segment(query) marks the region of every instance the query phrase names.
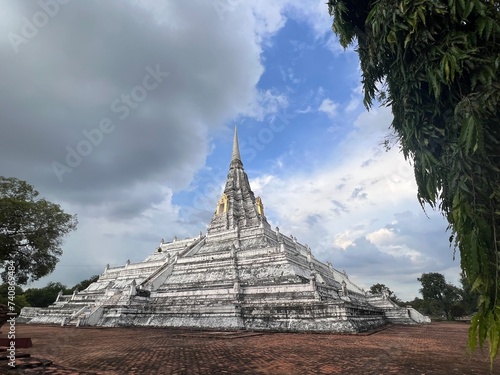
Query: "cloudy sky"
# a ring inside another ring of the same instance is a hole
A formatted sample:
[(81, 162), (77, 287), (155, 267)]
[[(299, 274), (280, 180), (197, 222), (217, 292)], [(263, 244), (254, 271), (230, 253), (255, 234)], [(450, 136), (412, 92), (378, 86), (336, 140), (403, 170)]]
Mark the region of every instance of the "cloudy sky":
[(33, 285), (42, 286), (51, 280), (71, 285), (102, 271), (107, 263), (114, 266), (141, 261), (156, 248), (160, 240), (193, 236), (207, 227), (223, 187), (230, 160), (233, 128), (238, 125), (242, 158), (254, 192), (262, 197), (270, 224), (310, 245), (316, 257), (348, 272), (351, 279), (366, 288), (377, 282), (386, 284), (402, 299), (409, 300), (418, 295), (418, 277), (425, 272), (442, 272), (453, 284), (458, 282), (459, 264), (449, 247), (445, 221), (438, 212), (423, 211), (417, 201), (413, 173), (396, 146), (387, 153), (380, 144), (389, 133), (391, 108), (374, 108), (369, 112), (363, 107), (358, 58), (353, 48), (344, 51), (331, 31), (331, 21), (324, 0), (263, 0), (248, 2), (237, 0), (137, 1), (74, 1), (63, 0), (15, 1), (1, 0), (0, 26), (1, 100), (0, 175), (18, 177), (34, 185), (45, 198), (61, 205), (66, 212), (79, 215), (79, 228), (65, 239), (64, 254), (54, 273)]

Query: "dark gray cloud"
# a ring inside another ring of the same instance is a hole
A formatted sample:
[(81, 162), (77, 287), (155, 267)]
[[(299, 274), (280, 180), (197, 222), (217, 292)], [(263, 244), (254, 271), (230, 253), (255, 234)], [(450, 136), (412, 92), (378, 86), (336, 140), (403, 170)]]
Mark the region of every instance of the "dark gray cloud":
[[(221, 127), (227, 119), (242, 111), (251, 103), (254, 87), (262, 72), (257, 45), (249, 43), (254, 38), (247, 38), (245, 43), (229, 29), (234, 25), (220, 19), (209, 2), (170, 2), (161, 15), (131, 2), (116, 1), (72, 1), (59, 7), (43, 26), (43, 9), (38, 2), (20, 2), (3, 4), (10, 20), (1, 30), (4, 36), (0, 44), (0, 58), (2, 62), (2, 78), (0, 82), (0, 112), (2, 116), (0, 144), (1, 174), (26, 179), (46, 195), (77, 205), (105, 206), (104, 214), (113, 217), (132, 216), (161, 201), (159, 186), (167, 186), (175, 190), (186, 187), (195, 173), (204, 163), (208, 148), (207, 134), (212, 129)], [(241, 32), (252, 33), (251, 27), (243, 27)], [(36, 33), (27, 26), (30, 22), (35, 24)]]
[(356, 199), (363, 200), (367, 199), (367, 194), (364, 187), (358, 187), (354, 189), (351, 195), (351, 199)]
[(426, 264), (418, 264), (414, 262), (406, 255), (397, 256), (384, 252), (376, 245), (369, 241), (366, 237), (363, 236), (358, 238), (350, 245), (345, 249), (333, 248), (330, 253), (325, 259), (331, 261), (336, 269), (341, 270), (346, 270), (350, 278), (361, 287), (368, 289), (372, 285), (376, 283), (381, 283), (386, 285), (404, 300), (412, 300), (418, 293), (418, 284), (417, 279), (426, 268)]
[[(447, 223), (438, 212), (431, 211), (426, 214), (422, 211), (416, 213), (409, 211), (403, 211), (405, 212), (395, 213), (393, 222), (386, 225), (387, 228), (396, 233), (398, 238), (401, 243), (405, 243), (408, 247), (419, 250), (425, 253), (433, 259), (426, 264), (427, 272), (444, 272), (450, 265), (450, 261), (453, 257), (453, 248), (450, 248), (446, 233)], [(457, 260), (456, 266), (460, 265)]]
[(346, 206), (346, 205), (336, 200), (332, 199), (331, 198), (331, 202), (334, 206), (333, 210), (332, 208), (332, 213), (333, 211), (335, 215), (340, 215), (341, 213), (345, 213), (349, 212), (349, 210)]
[(305, 220), (307, 224), (313, 227), (314, 227), (323, 221), (322, 216), (317, 214), (313, 215), (309, 215)]
[(348, 269), (357, 274), (364, 273), (367, 275), (379, 275), (383, 272), (386, 273), (391, 272), (386, 265), (390, 265), (398, 274), (405, 269), (410, 269), (411, 265), (408, 259), (404, 257), (397, 257), (383, 252), (374, 244), (364, 237), (359, 237), (343, 251), (337, 253), (336, 263), (346, 269)]
[(368, 159), (362, 162), (361, 166), (362, 168), (367, 167), (371, 164), (375, 162), (375, 159), (369, 158), (371, 159)]

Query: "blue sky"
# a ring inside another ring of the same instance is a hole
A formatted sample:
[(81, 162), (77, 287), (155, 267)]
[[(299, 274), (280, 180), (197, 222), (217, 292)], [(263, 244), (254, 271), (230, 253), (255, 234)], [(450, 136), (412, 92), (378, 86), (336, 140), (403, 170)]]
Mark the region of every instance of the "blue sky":
[(2, 123), (0, 174), (28, 180), (48, 199), (59, 203), (67, 212), (79, 214), (79, 229), (67, 237), (63, 255), (54, 273), (33, 285), (42, 287), (49, 281), (60, 281), (70, 286), (103, 270), (106, 264), (116, 265), (141, 261), (156, 248), (160, 240), (193, 236), (206, 229), (223, 188), (229, 164), (234, 126), (238, 126), (242, 159), (254, 192), (262, 197), (270, 224), (310, 245), (316, 257), (346, 271), (362, 288), (382, 282), (407, 301), (418, 295), (418, 277), (425, 272), (441, 272), (453, 283), (458, 283), (459, 262), (453, 260), (443, 217), (429, 208), (425, 214), (418, 203), (412, 168), (395, 147), (387, 153), (380, 144), (389, 133), (391, 109), (375, 107), (368, 112), (363, 106), (358, 58), (352, 47), (344, 52), (330, 29), (331, 21), (324, 1), (279, 0), (246, 2), (236, 0), (192, 1), (41, 1), (1, 1), (3, 11), (0, 17), (0, 56), (4, 62), (0, 84)]

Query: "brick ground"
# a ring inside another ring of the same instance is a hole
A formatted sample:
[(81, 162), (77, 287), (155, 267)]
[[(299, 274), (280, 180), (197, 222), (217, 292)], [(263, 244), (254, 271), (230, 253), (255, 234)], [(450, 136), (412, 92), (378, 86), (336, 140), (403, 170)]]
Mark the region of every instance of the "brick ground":
[[(232, 333), (219, 333), (147, 328), (82, 328), (47, 326), (17, 325), (17, 336), (32, 337), (33, 348), (25, 349), (34, 356), (51, 360), (60, 368), (50, 374), (80, 374), (91, 372), (101, 374), (277, 374), (409, 374), (490, 374), (489, 363), (486, 353), (478, 352), (471, 356), (465, 352), (468, 325), (463, 323), (434, 323), (422, 326), (391, 326), (379, 332), (369, 335), (307, 334), (276, 333), (254, 334), (248, 332)], [(492, 374), (500, 374), (500, 360), (498, 360)], [(9, 373), (45, 373), (26, 370), (16, 370)]]

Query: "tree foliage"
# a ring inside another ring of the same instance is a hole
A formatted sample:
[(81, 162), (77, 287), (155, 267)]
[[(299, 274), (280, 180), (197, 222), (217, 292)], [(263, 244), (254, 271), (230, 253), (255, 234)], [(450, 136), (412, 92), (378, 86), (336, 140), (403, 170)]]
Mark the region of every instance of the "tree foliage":
[(476, 312), (479, 295), (477, 291), (473, 291), (471, 283), (467, 278), (463, 272), (462, 272), (460, 276), (461, 290), (462, 303), (461, 303), (466, 315), (470, 315)]
[(451, 284), (446, 282), (445, 278), (442, 274), (436, 273), (424, 273), (418, 280), (423, 285), (419, 292), (422, 294), (424, 302), (433, 302), (438, 309), (445, 314), (446, 320), (451, 319), (451, 311), (454, 306), (459, 306), (455, 303), (461, 299), (460, 289)]
[(74, 286), (71, 288), (71, 292), (75, 291), (76, 290), (81, 291), (85, 289), (91, 284), (97, 281), (99, 277), (99, 275), (94, 275), (87, 279), (86, 279), (78, 283)]
[[(451, 319), (449, 320), (468, 318), (475, 311), (477, 304), (477, 293), (470, 293), (470, 289), (463, 289), (467, 286), (463, 284), (467, 280), (461, 279), (462, 287), (458, 287), (451, 284), (447, 283), (443, 275), (436, 273), (424, 273), (418, 280), (422, 283), (422, 287), (419, 292), (424, 296), (424, 299), (416, 297), (413, 301), (404, 302), (404, 305), (410, 305), (422, 313), (429, 316), (434, 319)], [(447, 309), (448, 313), (444, 310)]]
[(25, 291), (25, 295), (26, 299), (31, 306), (36, 307), (46, 307), (52, 304), (56, 301), (58, 293), (62, 291), (63, 294), (71, 294), (72, 292), (67, 286), (59, 282), (49, 282), (45, 287), (41, 288), (30, 288)]
[(377, 284), (372, 285), (370, 288), (370, 293), (375, 294), (381, 294), (385, 292), (388, 296), (390, 300), (399, 305), (403, 303), (396, 295), (395, 293), (384, 284), (377, 283)]
[(370, 288), (370, 293), (375, 294), (379, 294), (383, 293), (384, 290), (386, 290), (389, 296), (393, 294), (393, 292), (383, 284), (378, 283), (373, 285)]
[[(55, 302), (60, 291), (65, 295), (70, 295), (76, 290), (81, 291), (87, 288), (92, 283), (96, 281), (99, 277), (97, 274), (87, 279), (80, 281), (71, 288), (69, 288), (60, 282), (49, 282), (45, 287), (37, 288), (29, 288), (24, 291), (21, 287), (15, 286), (14, 302), (16, 307), (16, 312), (19, 313), (22, 308), (26, 306), (39, 307), (47, 307)], [(0, 285), (0, 305), (3, 304), (7, 305), (8, 289), (8, 283), (4, 283)]]
[(405, 305), (409, 305), (419, 311), (423, 314), (427, 315), (431, 315), (426, 311), (425, 311), (423, 299), (419, 298), (420, 297), (415, 297), (414, 300), (405, 302)]
[(369, 108), (376, 99), (391, 107), (394, 116), (392, 126), (406, 158), (413, 162), (420, 203), (440, 208), (449, 223), (450, 239), (460, 251), (461, 266), (474, 291), (479, 292), (477, 311), (470, 328), (469, 343), (472, 351), (478, 343), (483, 346), (485, 340), (489, 341), (490, 359), (494, 359), (498, 351), (500, 340), (500, 283), (499, 279), (500, 187), (500, 73), (500, 1), (488, 0), (328, 0), (329, 10), (334, 17), (333, 28), (344, 48), (356, 41), (361, 64), (365, 94), (364, 103)]
[[(77, 222), (76, 217), (65, 213), (58, 205), (45, 200), (37, 198), (39, 193), (29, 184), (16, 178), (7, 178), (0, 176), (0, 266), (4, 266), (6, 261), (13, 261), (16, 270), (15, 275), (19, 284), (25, 284), (29, 281), (34, 281), (52, 272), (62, 252), (61, 247), (63, 236), (76, 228)], [(5, 270), (1, 278), (6, 279)]]

